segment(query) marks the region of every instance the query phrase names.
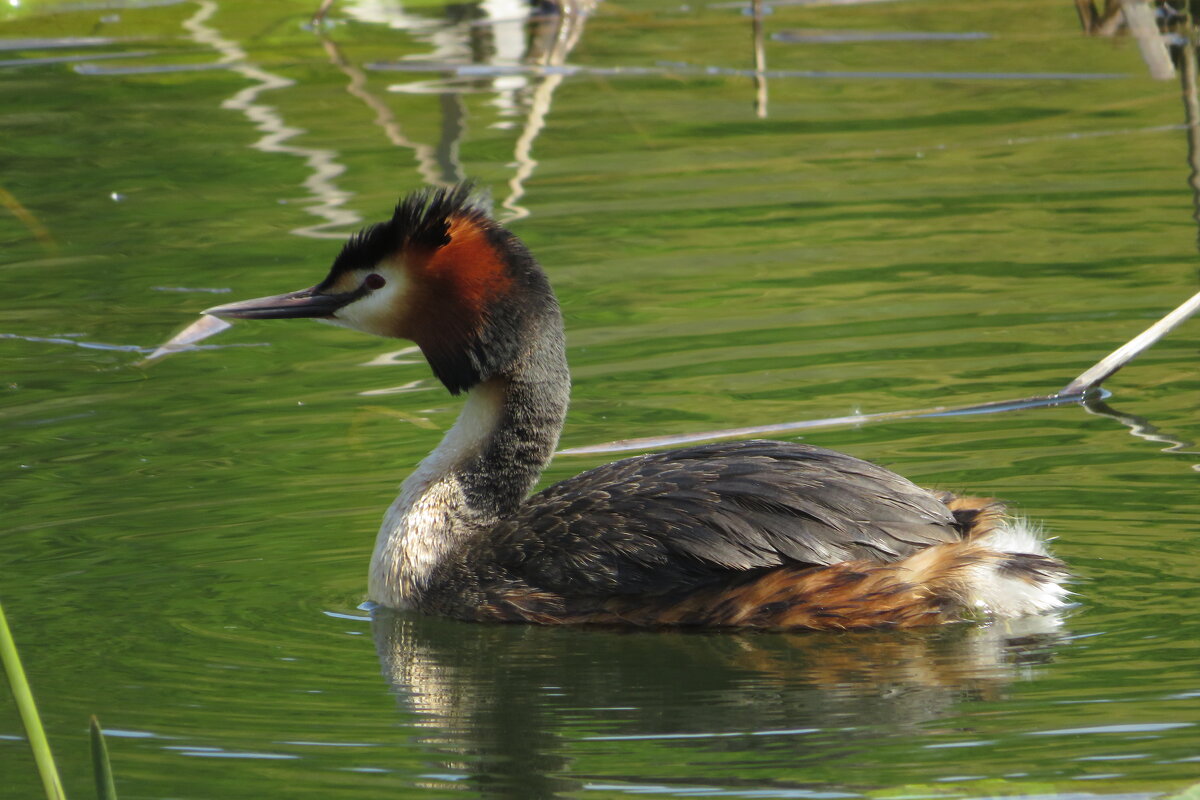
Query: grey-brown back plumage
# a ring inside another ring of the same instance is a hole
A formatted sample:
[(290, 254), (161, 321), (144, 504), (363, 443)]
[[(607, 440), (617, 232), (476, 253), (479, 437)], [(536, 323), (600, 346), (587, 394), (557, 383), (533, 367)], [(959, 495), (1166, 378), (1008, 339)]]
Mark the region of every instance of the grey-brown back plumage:
[(466, 554), (470, 563), (487, 566), (488, 578), (564, 595), (659, 595), (694, 589), (740, 572), (784, 565), (824, 566), (855, 559), (894, 562), (930, 545), (958, 541), (962, 536), (952, 514), (937, 498), (898, 475), (876, 465), (830, 450), (801, 444), (767, 441), (751, 441), (705, 445), (617, 461), (575, 476), (534, 495)]

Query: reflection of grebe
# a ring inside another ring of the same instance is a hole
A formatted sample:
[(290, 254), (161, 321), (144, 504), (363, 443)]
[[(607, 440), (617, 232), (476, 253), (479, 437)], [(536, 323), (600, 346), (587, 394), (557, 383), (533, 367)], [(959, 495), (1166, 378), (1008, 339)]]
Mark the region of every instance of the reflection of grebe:
[(464, 410), (442, 442), (405, 482), (383, 521), (370, 569), (370, 597), (378, 603), (469, 619), (565, 623), (831, 628), (907, 627), (955, 620), (978, 613), (1012, 617), (1062, 606), (1065, 569), (1032, 533), (991, 501), (932, 494), (884, 468), (832, 451), (795, 443), (752, 441), (706, 445), (616, 461), (569, 479), (525, 499), (554, 450), (565, 416), (570, 388), (560, 312), (545, 275), (520, 240), (496, 223), (463, 186), (415, 194), (400, 202), (392, 219), (364, 230), (347, 243), (324, 280), (311, 289), (208, 309), (212, 316), (261, 319), (313, 317), (378, 335), (410, 339), (419, 345), (436, 375), (452, 393), (469, 392)]

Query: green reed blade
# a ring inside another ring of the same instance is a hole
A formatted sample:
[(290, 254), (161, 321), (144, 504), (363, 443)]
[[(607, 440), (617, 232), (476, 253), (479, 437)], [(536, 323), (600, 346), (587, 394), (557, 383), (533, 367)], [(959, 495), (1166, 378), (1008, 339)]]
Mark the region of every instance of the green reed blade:
[(9, 682), (48, 800), (65, 800), (65, 795), (57, 769), (37, 711), (32, 692), (25, 675), (14, 640), (0, 604), (0, 660), (8, 677)]
[(117, 796), (108, 753), (102, 730), (96, 716), (92, 715), (90, 719), (90, 728), (91, 751), (98, 800), (117, 800)]
[(1200, 800), (1200, 782), (1184, 789), (1179, 793), (1168, 797), (1167, 800)]

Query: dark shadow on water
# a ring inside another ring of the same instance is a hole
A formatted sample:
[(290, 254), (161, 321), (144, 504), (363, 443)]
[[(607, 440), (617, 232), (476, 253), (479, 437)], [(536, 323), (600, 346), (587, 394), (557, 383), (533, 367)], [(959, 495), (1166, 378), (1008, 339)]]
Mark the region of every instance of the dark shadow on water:
[[(576, 793), (593, 781), (631, 786), (662, 780), (643, 774), (658, 748), (671, 747), (680, 760), (703, 760), (708, 752), (753, 754), (764, 747), (785, 748), (789, 765), (816, 765), (835, 754), (871, 747), (881, 734), (916, 734), (926, 722), (955, 715), (961, 702), (1002, 700), (1011, 685), (1030, 676), (1035, 665), (1051, 661), (1064, 634), (1056, 617), (1036, 617), (987, 625), (958, 625), (910, 632), (812, 633), (654, 632), (473, 624), (377, 609), (371, 623), (383, 673), (405, 709), (415, 714), (416, 737), (428, 753), (430, 775), (453, 775), (452, 786), (468, 787), (486, 797), (543, 798)], [(592, 774), (580, 774), (577, 761), (591, 765)], [(750, 789), (731, 776), (721, 783)], [(796, 784), (792, 790), (830, 788)], [(605, 765), (604, 774), (594, 774), (596, 763)]]

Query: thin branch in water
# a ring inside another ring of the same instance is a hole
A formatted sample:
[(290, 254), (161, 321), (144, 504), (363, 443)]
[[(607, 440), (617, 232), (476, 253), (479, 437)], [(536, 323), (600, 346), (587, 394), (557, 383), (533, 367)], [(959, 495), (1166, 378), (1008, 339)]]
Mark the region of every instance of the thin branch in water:
[(1181, 324), (1200, 309), (1200, 291), (1188, 300), (1130, 341), (1106, 356), (1061, 389), (1058, 395), (1081, 395), (1098, 388), (1101, 383), (1158, 341), (1169, 332)]
[(712, 440), (777, 434), (843, 425), (936, 416), (951, 416), (992, 413), (1081, 402), (1088, 396), (1101, 391), (1102, 382), (1142, 353), (1200, 309), (1200, 291), (1188, 300), (1130, 341), (1106, 356), (1054, 394), (991, 402), (963, 407), (938, 407), (927, 409), (851, 415), (840, 417), (719, 430), (671, 436), (629, 439), (561, 450), (558, 455), (574, 455), (647, 450), (657, 448)]

